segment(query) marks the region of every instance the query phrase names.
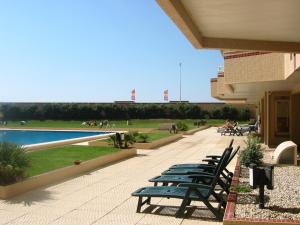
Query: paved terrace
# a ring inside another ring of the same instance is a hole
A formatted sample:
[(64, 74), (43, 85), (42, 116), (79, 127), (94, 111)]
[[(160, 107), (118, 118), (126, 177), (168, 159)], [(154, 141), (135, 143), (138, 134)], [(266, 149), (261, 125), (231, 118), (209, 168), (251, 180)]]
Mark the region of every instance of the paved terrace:
[[(151, 204), (159, 204), (165, 207), (149, 207), (147, 213), (136, 213), (137, 198), (131, 197), (131, 193), (142, 186), (151, 185), (146, 181), (152, 177), (159, 174), (173, 164), (187, 162), (198, 162), (208, 154), (221, 154), (225, 147), (229, 142), (232, 137), (222, 137), (216, 133), (216, 128), (211, 128), (206, 130), (199, 132), (194, 135), (186, 137), (175, 143), (168, 145), (157, 150), (147, 150), (139, 151), (139, 156), (118, 163), (60, 183), (24, 194), (8, 201), (0, 200), (0, 224), (14, 224), (18, 225), (25, 224), (40, 224), (71, 225), (100, 224), (131, 225), (135, 224), (144, 225), (162, 225), (166, 224), (183, 225), (203, 224), (208, 225), (222, 224), (214, 219), (210, 212), (204, 208), (198, 207), (190, 212), (190, 216), (184, 219), (176, 218), (173, 216), (180, 201), (169, 199), (153, 199)], [(234, 147), (243, 143), (243, 138), (239, 137), (235, 137)], [(234, 159), (230, 166), (232, 170), (235, 163)]]

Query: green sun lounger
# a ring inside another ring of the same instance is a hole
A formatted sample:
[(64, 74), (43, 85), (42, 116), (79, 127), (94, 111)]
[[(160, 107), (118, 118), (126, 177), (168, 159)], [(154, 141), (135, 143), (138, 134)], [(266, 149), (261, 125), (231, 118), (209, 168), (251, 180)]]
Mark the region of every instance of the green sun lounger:
[[(176, 217), (180, 217), (184, 216), (185, 211), (192, 201), (199, 201), (203, 202), (210, 211), (215, 215), (217, 219), (221, 221), (223, 217), (223, 210), (226, 206), (226, 201), (221, 194), (216, 192), (215, 189), (219, 179), (220, 179), (221, 172), (224, 168), (226, 162), (230, 156), (230, 151), (226, 151), (225, 157), (223, 158), (217, 171), (215, 176), (207, 175), (207, 178), (212, 178), (213, 180), (210, 185), (206, 185), (197, 183), (183, 183), (176, 186), (160, 186), (144, 187), (139, 189), (132, 193), (132, 196), (138, 197), (137, 212), (141, 212), (142, 206), (146, 204), (151, 204), (151, 197), (173, 198), (182, 199), (182, 203), (176, 213)], [(217, 208), (213, 206), (210, 201), (209, 197), (214, 197), (218, 204)], [(144, 201), (143, 198), (147, 198)]]
[[(209, 184), (213, 181), (212, 180), (211, 178), (204, 177), (207, 175), (215, 175), (214, 173), (216, 169), (212, 173), (208, 173), (200, 172), (196, 174), (182, 175), (162, 175), (151, 178), (149, 181), (154, 183), (154, 187), (158, 185), (158, 183), (162, 183), (163, 186), (173, 185), (177, 185), (180, 183), (196, 183)], [(218, 183), (221, 188), (221, 190), (227, 192), (225, 193), (229, 194), (230, 185), (232, 180), (232, 173), (226, 174), (224, 174), (225, 169), (228, 164), (239, 150), (239, 146), (230, 156), (223, 170), (222, 172), (221, 170), (222, 179), (220, 179)]]
[[(208, 169), (207, 165), (211, 166), (210, 167), (210, 168), (217, 167), (215, 166), (219, 163), (222, 156), (215, 156), (213, 157), (218, 157), (218, 159), (213, 158), (208, 160), (202, 160), (208, 162), (208, 164), (194, 163), (184, 164), (177, 164), (170, 167), (169, 169), (201, 169), (206, 168), (204, 169), (208, 170), (207, 167)], [(228, 161), (228, 165), (229, 164), (238, 152), (240, 147), (238, 145), (238, 148), (233, 152), (232, 153)], [(223, 172), (226, 172), (227, 175), (230, 174), (230, 173), (225, 166), (225, 168)]]
[[(180, 164), (176, 164), (170, 167), (170, 169), (183, 168), (193, 168), (195, 169), (205, 167), (207, 165), (215, 165), (220, 162), (220, 160), (224, 154), (224, 151), (222, 155), (208, 155), (207, 154), (206, 159), (201, 160), (204, 162), (208, 162), (206, 164), (200, 163), (201, 164), (197, 163)], [(233, 144), (234, 140), (235, 139), (232, 139), (229, 144), (228, 148), (231, 148)]]
[[(204, 172), (210, 173), (214, 173), (217, 168), (218, 168), (218, 164), (220, 163), (220, 160), (215, 160), (216, 164), (212, 165), (202, 164), (196, 164), (196, 166), (192, 165), (191, 167), (185, 166), (180, 166), (179, 167), (180, 163), (177, 167), (173, 167), (173, 166), (167, 170), (163, 172), (162, 171), (162, 175), (185, 175), (198, 174)], [(226, 165), (227, 166), (237, 153), (239, 150), (239, 145), (238, 147), (230, 156)], [(221, 172), (224, 177), (232, 176), (232, 172), (231, 174), (225, 167), (224, 171)], [(225, 151), (224, 150), (221, 160), (223, 156), (224, 158)], [(182, 165), (184, 165), (185, 164), (180, 164)]]

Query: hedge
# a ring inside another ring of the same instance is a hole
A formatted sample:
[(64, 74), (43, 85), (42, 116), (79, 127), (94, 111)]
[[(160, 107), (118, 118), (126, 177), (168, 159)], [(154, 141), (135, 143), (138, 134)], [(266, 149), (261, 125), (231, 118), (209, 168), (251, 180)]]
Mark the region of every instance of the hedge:
[(159, 118), (182, 119), (220, 119), (243, 120), (250, 120), (250, 112), (249, 108), (242, 108), (238, 109), (232, 106), (225, 106), (219, 109), (212, 109), (211, 111), (203, 110), (199, 105), (190, 103), (172, 104), (147, 103), (143, 104), (117, 104), (113, 103), (109, 104), (85, 103), (40, 103), (36, 104), (32, 103), (28, 104), (14, 103), (6, 103), (0, 105), (0, 114), (3, 120), (98, 120), (105, 119), (116, 120), (139, 119), (154, 119)]

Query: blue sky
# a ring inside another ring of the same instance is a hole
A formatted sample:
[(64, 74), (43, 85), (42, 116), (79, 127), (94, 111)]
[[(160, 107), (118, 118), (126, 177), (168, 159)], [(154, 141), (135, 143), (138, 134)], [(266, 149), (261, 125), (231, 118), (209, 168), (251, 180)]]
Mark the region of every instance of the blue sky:
[(0, 0), (0, 77), (1, 81), (0, 96), (0, 102), (109, 102), (117, 100), (130, 100), (130, 91), (136, 88), (136, 102), (163, 102), (163, 90), (169, 89), (169, 100), (179, 100), (179, 62), (182, 62), (182, 99), (194, 102), (204, 102), (217, 101), (210, 96), (210, 78), (215, 76), (219, 66), (223, 66), (223, 61), (219, 51), (205, 50), (195, 50), (175, 25), (165, 14), (154, 0), (25, 0), (16, 0), (8, 1)]

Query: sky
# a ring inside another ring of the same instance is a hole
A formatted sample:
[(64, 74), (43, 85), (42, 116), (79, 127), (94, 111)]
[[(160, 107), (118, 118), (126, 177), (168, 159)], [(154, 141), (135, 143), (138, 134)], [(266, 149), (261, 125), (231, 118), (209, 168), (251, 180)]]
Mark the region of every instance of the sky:
[(162, 10), (155, 0), (21, 0), (0, 1), (0, 102), (109, 102), (125, 100), (130, 100), (131, 90), (135, 88), (136, 92), (136, 102), (163, 102), (163, 91), (169, 89), (169, 100), (179, 100), (179, 63), (182, 62), (182, 100), (187, 100), (193, 102), (216, 102), (210, 95), (210, 78), (215, 77), (219, 67), (223, 65), (223, 60), (219, 51), (211, 50), (196, 50), (171, 20)]

